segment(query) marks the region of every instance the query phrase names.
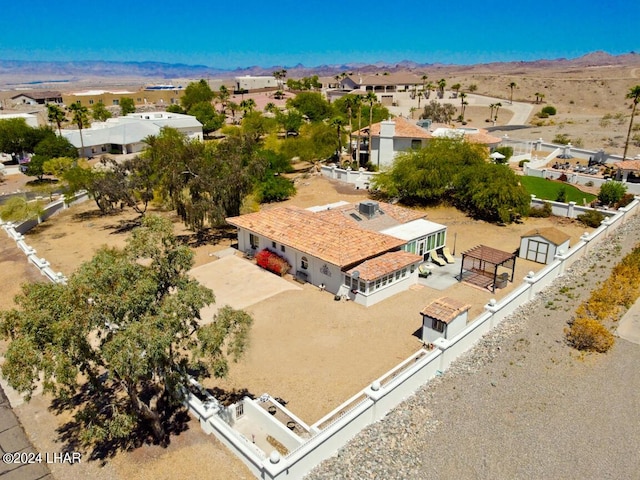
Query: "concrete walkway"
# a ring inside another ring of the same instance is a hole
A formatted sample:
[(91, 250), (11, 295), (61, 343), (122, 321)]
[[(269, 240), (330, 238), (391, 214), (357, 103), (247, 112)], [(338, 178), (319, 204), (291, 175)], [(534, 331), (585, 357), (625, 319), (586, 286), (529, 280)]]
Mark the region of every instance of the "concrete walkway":
[(619, 337), (636, 344), (640, 345), (640, 300), (638, 300), (625, 314), (620, 321), (616, 333)]
[[(22, 426), (15, 415), (3, 390), (0, 387), (0, 450), (2, 455), (9, 453), (13, 454), (17, 452), (26, 454), (37, 452), (26, 435)], [(41, 452), (42, 456), (42, 463), (28, 463), (22, 462), (6, 464), (5, 457), (0, 464), (0, 478), (3, 480), (35, 480), (39, 479), (54, 480), (45, 461), (45, 453)]]

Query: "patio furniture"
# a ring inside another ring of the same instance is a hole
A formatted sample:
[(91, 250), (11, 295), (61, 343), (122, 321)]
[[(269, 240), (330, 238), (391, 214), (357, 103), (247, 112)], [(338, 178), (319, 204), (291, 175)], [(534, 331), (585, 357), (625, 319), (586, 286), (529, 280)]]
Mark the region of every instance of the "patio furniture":
[(429, 259), (434, 263), (440, 266), (445, 266), (446, 264), (445, 260), (439, 257), (435, 251), (431, 251), (429, 254)]
[(441, 252), (443, 256), (447, 263), (451, 264), (455, 263), (455, 258), (454, 260), (453, 254), (452, 256), (448, 247), (443, 247)]
[(420, 265), (419, 265), (418, 269), (419, 273), (419, 277), (423, 278), (427, 278), (428, 276), (432, 274), (431, 268), (433, 267), (430, 264), (424, 263)]

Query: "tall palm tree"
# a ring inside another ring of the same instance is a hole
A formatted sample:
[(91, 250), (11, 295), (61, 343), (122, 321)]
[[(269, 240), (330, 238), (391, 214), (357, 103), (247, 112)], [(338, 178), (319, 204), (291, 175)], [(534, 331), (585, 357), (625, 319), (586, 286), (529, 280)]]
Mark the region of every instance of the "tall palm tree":
[(251, 98), (244, 100), (242, 100), (240, 104), (240, 108), (244, 111), (244, 115), (248, 114), (247, 113), (247, 112), (251, 113), (256, 105), (255, 101)]
[(84, 157), (84, 145), (82, 132), (83, 128), (89, 124), (88, 115), (88, 108), (81, 105), (79, 100), (68, 107), (69, 111), (72, 112), (72, 120), (78, 127), (80, 136), (81, 146), (81, 158)]
[(344, 118), (337, 116), (332, 119), (330, 125), (336, 128), (338, 144), (337, 156), (339, 162), (341, 161), (342, 149), (342, 128), (344, 125)]
[(356, 159), (357, 167), (360, 168), (360, 132), (362, 125), (361, 121), (362, 105), (363, 101), (361, 96), (357, 95), (355, 98), (355, 106), (358, 112), (358, 121), (357, 140), (356, 155)]
[(490, 114), (489, 119), (492, 120), (493, 120), (493, 113), (496, 106), (495, 104), (491, 104), (489, 105), (490, 109)]
[(228, 89), (225, 85), (221, 85), (219, 89), (218, 96), (220, 100), (222, 107), (222, 113), (226, 115), (227, 103), (230, 97), (230, 93)]
[(498, 122), (497, 121), (498, 117), (498, 111), (501, 106), (502, 108), (502, 104), (499, 102), (494, 105), (495, 109), (495, 114), (494, 121)]
[(457, 83), (451, 86), (451, 87), (455, 92), (455, 98), (457, 98), (459, 93), (460, 87), (461, 89), (461, 84), (459, 83)]
[(465, 114), (464, 113), (465, 98), (467, 97), (467, 94), (463, 92), (459, 94), (459, 97), (461, 101), (461, 115)]
[(367, 93), (364, 99), (369, 105), (369, 116), (368, 139), (368, 161), (371, 162), (371, 151), (372, 131), (373, 109), (373, 105), (378, 102), (377, 95), (371, 91)]
[(440, 93), (440, 98), (444, 98), (444, 93), (446, 84), (446, 80), (444, 79), (440, 79), (438, 82), (438, 89)]
[(425, 73), (425, 75), (422, 75), (421, 80), (422, 78), (423, 84), (423, 93), (426, 89), (426, 86), (428, 77)]
[(59, 136), (61, 136), (61, 124), (65, 121), (66, 117), (64, 110), (55, 104), (47, 103), (46, 107), (47, 109), (49, 122), (53, 124), (54, 123), (57, 125)]
[(510, 82), (508, 85), (508, 86), (510, 89), (510, 102), (512, 105), (513, 101), (513, 91), (517, 86), (518, 85), (514, 82)]
[(632, 109), (630, 121), (623, 155), (623, 162), (626, 158), (630, 137), (631, 135), (633, 124), (635, 114), (638, 103), (640, 103), (640, 85), (636, 85), (630, 89), (628, 93), (625, 98), (632, 100)]
[[(344, 97), (344, 104), (347, 110), (347, 116), (349, 128), (349, 135), (351, 136), (353, 129), (352, 121), (353, 117), (353, 109), (356, 103), (356, 97), (352, 95), (348, 95)], [(348, 152), (350, 156), (353, 152), (352, 147), (351, 141), (349, 141)]]
[(426, 82), (425, 89), (426, 93), (425, 98), (428, 99), (430, 98), (431, 91), (435, 90), (433, 89), (435, 88), (433, 83), (432, 82), (428, 82), (427, 84)]

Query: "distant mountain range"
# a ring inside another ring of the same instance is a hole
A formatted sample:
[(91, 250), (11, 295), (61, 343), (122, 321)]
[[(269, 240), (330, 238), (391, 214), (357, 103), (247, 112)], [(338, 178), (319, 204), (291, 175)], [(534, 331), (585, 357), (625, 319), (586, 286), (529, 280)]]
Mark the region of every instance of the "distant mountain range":
[(76, 82), (83, 78), (126, 79), (146, 79), (153, 81), (176, 79), (211, 78), (229, 78), (242, 75), (271, 75), (275, 70), (286, 69), (288, 78), (296, 78), (313, 75), (333, 76), (343, 72), (373, 73), (383, 71), (413, 71), (417, 73), (436, 70), (461, 71), (484, 71), (499, 68), (504, 71), (512, 71), (548, 68), (581, 68), (603, 66), (621, 66), (640, 65), (640, 55), (634, 52), (618, 55), (612, 55), (602, 51), (598, 51), (573, 59), (562, 58), (558, 59), (515, 62), (500, 62), (471, 65), (433, 64), (422, 64), (407, 60), (393, 64), (381, 62), (373, 64), (357, 63), (349, 63), (338, 65), (324, 65), (312, 67), (303, 65), (262, 67), (254, 66), (231, 70), (202, 65), (193, 65), (152, 62), (64, 61), (32, 61), (0, 60), (0, 78), (5, 86), (27, 84), (35, 86), (39, 84), (61, 82)]

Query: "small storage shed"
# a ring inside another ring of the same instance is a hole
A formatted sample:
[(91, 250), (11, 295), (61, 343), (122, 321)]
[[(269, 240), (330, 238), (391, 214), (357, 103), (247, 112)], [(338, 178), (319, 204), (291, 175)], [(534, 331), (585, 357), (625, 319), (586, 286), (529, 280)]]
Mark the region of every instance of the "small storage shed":
[(519, 253), (519, 257), (539, 263), (548, 264), (552, 262), (556, 253), (560, 250), (567, 251), (569, 248), (570, 236), (553, 227), (535, 229), (530, 231), (521, 236)]
[(423, 318), (422, 333), (422, 340), (426, 343), (432, 343), (438, 338), (443, 337), (449, 340), (462, 331), (465, 327), (467, 323), (468, 311), (472, 306), (448, 297), (441, 297), (431, 302), (420, 312)]

